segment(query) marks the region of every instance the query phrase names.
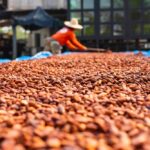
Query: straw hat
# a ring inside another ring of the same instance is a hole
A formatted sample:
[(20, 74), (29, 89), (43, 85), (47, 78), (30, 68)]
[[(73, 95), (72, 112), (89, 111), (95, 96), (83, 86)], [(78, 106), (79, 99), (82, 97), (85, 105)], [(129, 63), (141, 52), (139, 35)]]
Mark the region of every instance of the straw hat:
[(72, 18), (71, 21), (65, 21), (64, 24), (68, 27), (76, 29), (82, 29), (84, 27), (78, 23), (78, 19), (74, 18)]

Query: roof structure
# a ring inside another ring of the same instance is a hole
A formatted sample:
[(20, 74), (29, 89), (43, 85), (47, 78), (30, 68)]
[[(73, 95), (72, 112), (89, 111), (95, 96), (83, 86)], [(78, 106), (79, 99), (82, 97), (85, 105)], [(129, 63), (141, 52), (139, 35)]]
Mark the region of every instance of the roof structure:
[(19, 17), (13, 16), (13, 25), (19, 25), (25, 28), (26, 29), (33, 30), (37, 30), (41, 28), (49, 27), (50, 28), (54, 28), (58, 27), (59, 28), (63, 26), (63, 22), (58, 19), (51, 16), (43, 9), (40, 7), (38, 7), (38, 8), (34, 10), (30, 13), (24, 16)]

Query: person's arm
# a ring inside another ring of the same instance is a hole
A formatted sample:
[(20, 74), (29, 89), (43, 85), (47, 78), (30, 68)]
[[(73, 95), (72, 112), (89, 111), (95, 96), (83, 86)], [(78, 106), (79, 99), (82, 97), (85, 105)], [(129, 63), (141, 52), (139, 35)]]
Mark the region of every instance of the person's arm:
[(68, 40), (66, 43), (66, 46), (72, 50), (79, 49)]
[(73, 44), (78, 48), (76, 49), (83, 50), (87, 50), (87, 47), (81, 44), (77, 39), (75, 34), (72, 34), (71, 39), (72, 44)]

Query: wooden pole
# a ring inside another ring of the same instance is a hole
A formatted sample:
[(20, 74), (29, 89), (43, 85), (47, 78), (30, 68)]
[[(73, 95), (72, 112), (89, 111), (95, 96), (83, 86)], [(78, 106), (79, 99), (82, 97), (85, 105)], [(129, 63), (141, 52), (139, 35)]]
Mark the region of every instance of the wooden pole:
[(108, 49), (95, 48), (89, 48), (86, 50), (90, 51), (101, 52), (106, 52), (107, 50)]
[(13, 42), (13, 49), (12, 56), (14, 60), (17, 56), (17, 46), (16, 33), (16, 26), (14, 25), (12, 26), (13, 32), (13, 40), (12, 38)]

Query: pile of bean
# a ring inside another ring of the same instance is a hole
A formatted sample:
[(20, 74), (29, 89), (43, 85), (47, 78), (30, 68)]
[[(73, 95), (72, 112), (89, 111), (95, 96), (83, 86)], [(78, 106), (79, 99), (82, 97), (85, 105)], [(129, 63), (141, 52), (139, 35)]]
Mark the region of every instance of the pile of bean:
[(37, 60), (33, 60), (18, 62), (14, 61), (6, 64), (0, 64), (0, 149), (5, 150), (61, 150), (134, 150), (150, 150), (150, 64), (150, 58), (131, 54), (99, 53), (94, 53), (90, 54), (75, 54), (64, 56), (54, 56), (49, 58)]

